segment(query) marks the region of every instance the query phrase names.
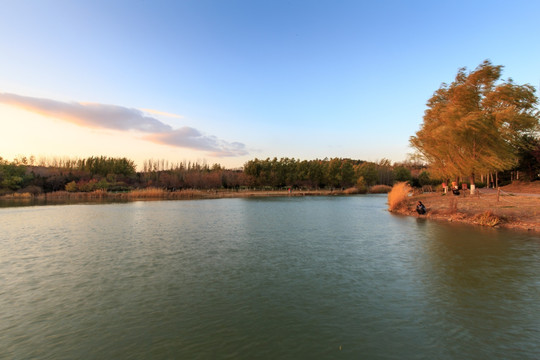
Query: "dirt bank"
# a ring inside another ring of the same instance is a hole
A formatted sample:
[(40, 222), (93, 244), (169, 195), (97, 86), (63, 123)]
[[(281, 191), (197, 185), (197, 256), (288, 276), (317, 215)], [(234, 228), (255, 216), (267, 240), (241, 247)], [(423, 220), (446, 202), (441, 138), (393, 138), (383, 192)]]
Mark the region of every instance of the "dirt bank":
[[(479, 194), (473, 195), (463, 192), (458, 196), (450, 194), (432, 193), (417, 195), (408, 197), (404, 204), (394, 211), (395, 213), (452, 222), (459, 222), (479, 225), (532, 231), (540, 234), (540, 186), (540, 182), (536, 184), (514, 184), (503, 188), (499, 197), (496, 190), (489, 191), (480, 189)], [(415, 210), (416, 204), (418, 200), (422, 201), (427, 209), (427, 215), (418, 215)]]

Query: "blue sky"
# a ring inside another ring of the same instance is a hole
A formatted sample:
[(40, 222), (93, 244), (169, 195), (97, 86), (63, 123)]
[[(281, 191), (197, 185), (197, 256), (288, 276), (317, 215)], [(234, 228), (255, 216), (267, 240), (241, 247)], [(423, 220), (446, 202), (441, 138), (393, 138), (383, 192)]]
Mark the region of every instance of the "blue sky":
[(0, 143), (0, 156), (10, 159), (18, 155), (85, 157), (90, 155), (125, 156), (141, 164), (144, 159), (166, 159), (170, 161), (204, 161), (237, 168), (252, 158), (289, 157), (304, 159), (343, 157), (373, 161), (385, 158), (401, 162), (411, 150), (407, 140), (419, 129), (427, 100), (442, 82), (451, 82), (460, 66), (473, 69), (486, 59), (504, 67), (503, 77), (538, 87), (540, 82), (539, 1), (228, 1), (38, 1), (0, 1), (0, 122), (7, 135)]

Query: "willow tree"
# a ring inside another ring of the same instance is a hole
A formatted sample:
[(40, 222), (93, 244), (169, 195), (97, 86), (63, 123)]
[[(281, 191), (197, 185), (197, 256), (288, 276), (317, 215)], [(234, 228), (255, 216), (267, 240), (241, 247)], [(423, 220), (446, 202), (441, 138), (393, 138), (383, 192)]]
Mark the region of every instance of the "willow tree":
[(445, 178), (468, 177), (474, 185), (475, 175), (491, 171), (500, 171), (512, 168), (517, 162), (517, 153), (525, 146), (522, 140), (525, 136), (537, 136), (539, 120), (539, 113), (535, 106), (539, 102), (531, 85), (516, 85), (512, 80), (500, 81), (502, 66), (495, 66), (486, 60), (473, 71), (468, 73), (465, 68), (459, 70), (455, 79), (451, 84), (442, 84), (428, 101), (421, 129), (410, 140), (411, 145), (423, 155), (436, 175)]

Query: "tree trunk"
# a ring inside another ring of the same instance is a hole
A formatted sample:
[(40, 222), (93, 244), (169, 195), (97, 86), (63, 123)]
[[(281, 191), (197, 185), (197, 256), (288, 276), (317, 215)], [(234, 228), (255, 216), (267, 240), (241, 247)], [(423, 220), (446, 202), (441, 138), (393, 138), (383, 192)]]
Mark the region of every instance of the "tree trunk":
[(470, 176), (470, 194), (473, 195), (474, 195), (475, 191), (475, 175), (473, 172)]

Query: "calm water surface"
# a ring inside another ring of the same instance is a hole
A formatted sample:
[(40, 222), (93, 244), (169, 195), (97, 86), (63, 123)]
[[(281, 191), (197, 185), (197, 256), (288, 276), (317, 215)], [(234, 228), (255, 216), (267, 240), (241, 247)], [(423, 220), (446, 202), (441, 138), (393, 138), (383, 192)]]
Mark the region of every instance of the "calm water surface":
[(0, 209), (0, 359), (169, 359), (404, 359), (540, 359), (540, 238), (531, 234), (444, 224), (390, 215), (385, 209), (385, 196), (359, 196), (355, 197), (326, 197), (144, 202), (7, 208)]

